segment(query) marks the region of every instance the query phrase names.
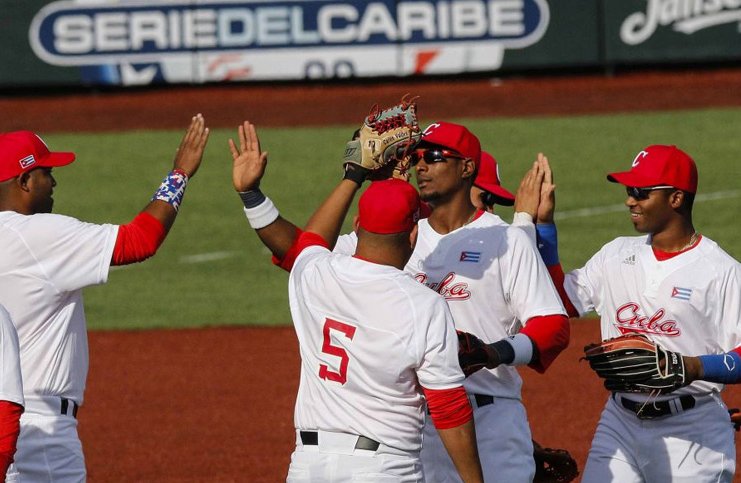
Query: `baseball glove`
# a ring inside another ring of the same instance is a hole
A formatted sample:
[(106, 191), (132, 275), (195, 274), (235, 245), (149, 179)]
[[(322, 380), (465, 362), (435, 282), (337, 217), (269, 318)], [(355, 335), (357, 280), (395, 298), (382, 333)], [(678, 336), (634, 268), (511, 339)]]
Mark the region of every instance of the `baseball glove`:
[(459, 346), (458, 352), (459, 364), (464, 373), (465, 378), (483, 368), (495, 368), (498, 364), (498, 358), (496, 352), (480, 339), (473, 334), (457, 330)]
[(402, 98), (399, 104), (385, 109), (380, 110), (377, 105), (372, 108), (359, 130), (358, 138), (352, 140), (347, 143), (343, 160), (343, 165), (351, 164), (360, 166), (370, 171), (375, 171), (406, 158), (409, 152), (421, 140), (421, 131), (419, 127), (416, 111), (416, 98), (411, 98), (407, 95)]
[(604, 381), (605, 388), (611, 391), (663, 394), (671, 392), (686, 385), (684, 361), (681, 354), (669, 351), (640, 334), (631, 333), (584, 347), (585, 357), (591, 367)]
[(534, 441), (534, 455), (536, 471), (533, 483), (570, 482), (576, 478), (579, 474), (577, 464), (575, 460), (568, 451), (561, 449), (544, 448)]

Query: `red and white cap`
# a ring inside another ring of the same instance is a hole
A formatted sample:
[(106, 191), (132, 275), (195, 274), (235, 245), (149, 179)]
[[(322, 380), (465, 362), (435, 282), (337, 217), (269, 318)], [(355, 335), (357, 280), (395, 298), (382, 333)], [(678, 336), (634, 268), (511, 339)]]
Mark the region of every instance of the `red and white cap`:
[(18, 176), (25, 172), (41, 167), (57, 167), (71, 164), (75, 159), (75, 154), (70, 152), (50, 152), (47, 146), (39, 136), (30, 131), (16, 131), (0, 134), (0, 182), (8, 180)]
[(433, 144), (454, 151), (466, 158), (472, 159), (478, 167), (480, 163), (481, 157), (481, 147), (478, 138), (462, 125), (442, 121), (430, 124), (423, 133), (422, 138), (423, 143)]
[(690, 156), (673, 145), (652, 145), (645, 148), (636, 155), (629, 171), (612, 173), (607, 176), (607, 180), (628, 186), (641, 188), (664, 185), (671, 186), (690, 193), (697, 193), (698, 175), (695, 163)]
[(369, 232), (379, 234), (391, 234), (411, 231), (419, 219), (420, 209), (420, 200), (417, 191), (410, 183), (397, 179), (389, 179), (372, 182), (360, 198), (359, 203), (359, 224), (361, 228)]
[(501, 182), (499, 174), (499, 168), (497, 162), (493, 156), (487, 152), (481, 151), (481, 161), (478, 170), (477, 176), (474, 182), (475, 186), (496, 196), (501, 200), (500, 204), (507, 206), (513, 205), (516, 197), (510, 192), (501, 186)]

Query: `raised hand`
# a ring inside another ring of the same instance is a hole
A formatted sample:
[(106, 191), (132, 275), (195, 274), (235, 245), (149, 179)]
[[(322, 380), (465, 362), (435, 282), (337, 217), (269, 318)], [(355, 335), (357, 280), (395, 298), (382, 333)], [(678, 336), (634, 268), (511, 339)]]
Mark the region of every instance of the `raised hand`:
[(525, 212), (530, 214), (535, 222), (540, 201), (541, 191), (544, 175), (542, 168), (539, 162), (535, 161), (530, 169), (522, 179), (515, 196), (515, 212)]
[(231, 138), (228, 142), (233, 159), (233, 184), (236, 191), (241, 192), (257, 189), (264, 174), (266, 169), (268, 152), (261, 152), (259, 139), (256, 132), (254, 125), (248, 121), (244, 121), (243, 125), (239, 126), (238, 130), (239, 140), (239, 148)]
[(200, 166), (209, 134), (209, 129), (205, 125), (205, 120), (200, 113), (193, 117), (189, 126), (178, 148), (173, 165), (173, 169), (178, 169), (184, 171), (190, 179), (194, 176)]
[(539, 153), (537, 162), (543, 174), (543, 179), (540, 192), (540, 201), (537, 210), (537, 223), (553, 223), (555, 208), (555, 190), (556, 186), (554, 183), (553, 173), (550, 167), (548, 159), (543, 153)]

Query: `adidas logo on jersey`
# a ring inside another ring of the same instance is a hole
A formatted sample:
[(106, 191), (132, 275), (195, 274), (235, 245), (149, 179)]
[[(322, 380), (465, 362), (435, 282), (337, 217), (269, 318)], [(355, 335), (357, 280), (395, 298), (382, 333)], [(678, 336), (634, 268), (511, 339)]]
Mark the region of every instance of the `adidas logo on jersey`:
[(625, 264), (631, 265), (635, 265), (635, 255), (630, 255), (630, 256), (624, 259), (622, 263)]

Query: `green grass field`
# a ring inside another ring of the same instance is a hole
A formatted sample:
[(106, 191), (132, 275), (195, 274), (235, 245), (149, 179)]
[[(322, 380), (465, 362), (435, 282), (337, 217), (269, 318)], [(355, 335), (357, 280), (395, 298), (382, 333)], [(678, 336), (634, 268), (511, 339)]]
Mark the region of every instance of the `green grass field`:
[[(647, 144), (677, 144), (696, 158), (700, 173), (699, 196), (695, 206), (695, 227), (721, 244), (736, 260), (741, 258), (738, 217), (741, 210), (740, 166), (741, 140), (736, 132), (741, 122), (741, 108), (691, 111), (590, 116), (473, 120), (459, 119), (481, 138), (484, 147), (498, 159), (504, 185), (514, 191), (538, 151), (548, 154), (556, 176), (561, 260), (566, 270), (582, 265), (599, 247), (616, 236), (634, 234), (625, 209), (620, 207), (626, 196), (622, 188), (604, 180), (607, 172), (628, 169), (635, 154)], [(107, 285), (86, 289), (85, 298), (90, 329), (212, 326), (217, 325), (277, 325), (290, 323), (286, 288), (287, 274), (271, 265), (269, 255), (243, 217), (240, 201), (231, 187), (231, 160), (225, 140), (235, 134), (230, 130), (213, 130), (201, 169), (189, 186), (177, 223), (156, 257), (144, 263), (112, 270)], [(78, 162), (56, 171), (55, 212), (94, 222), (127, 223), (147, 202), (170, 166), (182, 132), (144, 131), (115, 134), (61, 134), (46, 136), (52, 149), (76, 151)], [(302, 225), (341, 176), (339, 159), (353, 126), (335, 126), (321, 128), (259, 129), (263, 148), (271, 153), (268, 171), (262, 186), (286, 218)], [(510, 221), (511, 209), (502, 208), (499, 215)]]

